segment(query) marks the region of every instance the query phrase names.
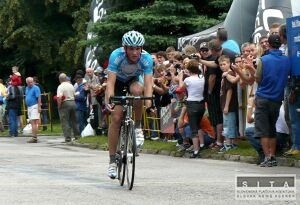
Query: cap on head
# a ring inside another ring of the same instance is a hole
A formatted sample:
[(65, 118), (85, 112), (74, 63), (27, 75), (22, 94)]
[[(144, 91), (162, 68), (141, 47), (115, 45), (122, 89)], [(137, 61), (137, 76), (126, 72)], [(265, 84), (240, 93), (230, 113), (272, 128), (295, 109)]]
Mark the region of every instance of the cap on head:
[(140, 47), (144, 45), (145, 41), (144, 36), (140, 33), (136, 31), (132, 30), (133, 31), (130, 31), (124, 34), (122, 38), (122, 45), (125, 46)]
[(200, 50), (203, 49), (208, 49), (208, 43), (206, 42), (202, 42), (200, 45)]

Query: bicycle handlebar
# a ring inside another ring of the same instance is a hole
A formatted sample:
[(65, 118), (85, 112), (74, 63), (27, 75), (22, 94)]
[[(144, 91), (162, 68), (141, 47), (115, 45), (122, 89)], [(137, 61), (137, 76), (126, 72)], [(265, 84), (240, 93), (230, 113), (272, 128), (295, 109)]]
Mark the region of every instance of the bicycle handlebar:
[(116, 104), (126, 104), (126, 103), (127, 100), (131, 101), (138, 100), (152, 100), (154, 99), (153, 95), (152, 97), (138, 96), (111, 96), (110, 98), (110, 102)]

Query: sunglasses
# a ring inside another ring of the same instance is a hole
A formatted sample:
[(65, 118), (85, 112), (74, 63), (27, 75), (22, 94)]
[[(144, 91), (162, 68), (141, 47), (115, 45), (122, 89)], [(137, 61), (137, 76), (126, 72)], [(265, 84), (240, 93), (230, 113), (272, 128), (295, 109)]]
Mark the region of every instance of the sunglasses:
[(208, 52), (210, 50), (208, 49), (203, 48), (205, 49), (200, 49), (200, 52)]

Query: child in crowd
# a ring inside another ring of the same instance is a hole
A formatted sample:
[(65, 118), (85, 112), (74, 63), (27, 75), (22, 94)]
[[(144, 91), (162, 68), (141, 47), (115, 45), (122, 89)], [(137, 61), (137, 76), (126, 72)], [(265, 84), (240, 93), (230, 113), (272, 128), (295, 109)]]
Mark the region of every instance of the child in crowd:
[(10, 78), (12, 81), (13, 79), (15, 83), (16, 81), (17, 86), (21, 86), (22, 84), (22, 80), (21, 75), (18, 70), (20, 69), (16, 66), (13, 66), (12, 69), (12, 75), (10, 75)]
[(230, 58), (224, 55), (222, 55), (219, 59), (219, 65), (220, 67), (223, 72), (223, 78), (221, 83), (220, 100), (221, 104), (221, 108), (223, 112), (223, 135), (225, 138), (224, 147), (219, 151), (227, 151), (233, 148), (234, 146), (233, 144), (235, 139), (237, 136), (237, 130), (236, 117), (238, 109), (237, 92), (237, 85), (227, 80), (226, 75), (236, 76), (235, 75), (235, 73), (231, 70), (230, 63)]

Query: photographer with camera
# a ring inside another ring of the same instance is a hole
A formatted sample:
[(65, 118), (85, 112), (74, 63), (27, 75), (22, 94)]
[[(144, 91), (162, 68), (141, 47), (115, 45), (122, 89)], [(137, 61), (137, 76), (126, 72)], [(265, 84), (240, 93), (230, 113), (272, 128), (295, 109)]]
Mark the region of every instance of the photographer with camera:
[(210, 70), (209, 72), (214, 71), (211, 69), (214, 69), (216, 76), (215, 84), (212, 90), (208, 86), (208, 98), (211, 98), (211, 100), (208, 100), (209, 107), (211, 113), (210, 114), (210, 119), (213, 126), (216, 126), (217, 140), (217, 142), (215, 148), (220, 149), (223, 145), (223, 143), (224, 139), (222, 135), (223, 125), (223, 118), (222, 113), (220, 109), (220, 97), (219, 99), (221, 84), (222, 76), (222, 72), (220, 69), (218, 59), (221, 55), (225, 55), (229, 57), (232, 64), (234, 61), (235, 57), (237, 54), (230, 50), (222, 47), (220, 43), (217, 39), (212, 39), (212, 40), (208, 42), (206, 46), (207, 48), (211, 54), (215, 59), (216, 60), (209, 59), (205, 59), (204, 56), (205, 56), (202, 51), (201, 53), (201, 57), (199, 61), (200, 61), (201, 65), (206, 67), (206, 70)]

